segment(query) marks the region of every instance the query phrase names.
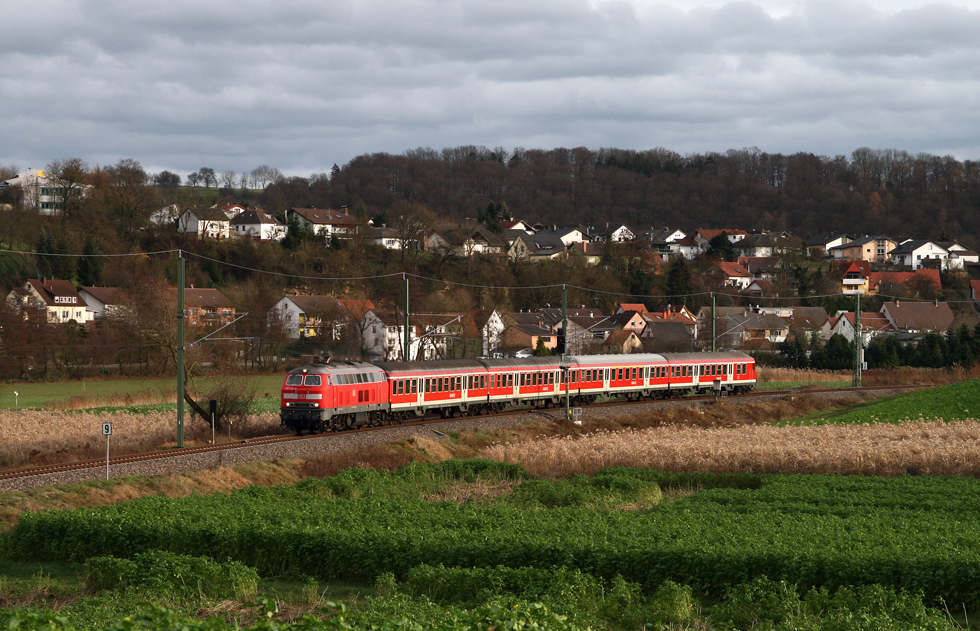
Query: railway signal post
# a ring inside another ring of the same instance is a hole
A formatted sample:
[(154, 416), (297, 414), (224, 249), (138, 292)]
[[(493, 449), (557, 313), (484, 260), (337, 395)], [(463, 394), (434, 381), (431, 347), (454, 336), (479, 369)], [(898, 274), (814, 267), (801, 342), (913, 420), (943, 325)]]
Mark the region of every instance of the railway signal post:
[(102, 422), (102, 432), (106, 439), (106, 480), (109, 481), (109, 455), (110, 437), (112, 433), (112, 422)]

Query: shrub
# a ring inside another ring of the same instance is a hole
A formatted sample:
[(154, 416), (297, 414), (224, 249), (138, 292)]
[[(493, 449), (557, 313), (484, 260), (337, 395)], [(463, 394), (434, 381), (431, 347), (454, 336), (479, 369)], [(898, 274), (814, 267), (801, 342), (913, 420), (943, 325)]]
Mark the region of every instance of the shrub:
[(85, 565), (88, 576), (88, 585), (94, 589), (112, 589), (130, 587), (141, 587), (156, 591), (164, 591), (186, 597), (198, 594), (214, 597), (232, 596), (241, 601), (253, 599), (257, 593), (259, 577), (256, 570), (236, 561), (220, 563), (206, 557), (196, 557), (155, 550), (135, 555), (132, 560), (109, 557), (97, 557), (88, 559)]

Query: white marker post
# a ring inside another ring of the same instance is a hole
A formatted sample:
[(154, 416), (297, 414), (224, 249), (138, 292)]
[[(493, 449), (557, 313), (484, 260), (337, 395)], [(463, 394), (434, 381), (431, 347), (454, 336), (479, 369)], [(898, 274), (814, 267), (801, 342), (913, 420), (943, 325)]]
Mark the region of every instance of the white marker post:
[(112, 422), (103, 422), (102, 425), (102, 432), (105, 437), (106, 435), (106, 442), (107, 446), (106, 451), (106, 480), (109, 481), (109, 438), (112, 433)]

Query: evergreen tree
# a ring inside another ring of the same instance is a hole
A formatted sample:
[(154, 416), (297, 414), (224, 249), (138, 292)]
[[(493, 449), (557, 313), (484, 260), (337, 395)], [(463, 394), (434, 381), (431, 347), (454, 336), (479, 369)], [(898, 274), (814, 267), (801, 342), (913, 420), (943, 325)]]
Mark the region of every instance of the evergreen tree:
[(68, 256), (69, 250), (67, 240), (63, 234), (62, 237), (58, 239), (55, 247), (55, 251), (58, 256), (54, 257), (51, 264), (53, 275), (57, 278), (65, 280), (70, 280), (74, 275), (76, 267), (74, 257)]
[(77, 266), (77, 276), (79, 284), (83, 286), (98, 286), (101, 284), (103, 268), (103, 260), (97, 256), (100, 253), (92, 238), (90, 238), (86, 240), (83, 250), (83, 256), (79, 258)]
[(48, 256), (56, 253), (57, 246), (52, 235), (42, 228), (39, 233), (37, 241), (35, 245), (35, 250), (40, 256), (37, 257), (37, 269), (39, 277), (50, 277), (54, 276), (54, 256)]
[(692, 293), (691, 287), (692, 287), (690, 272), (685, 257), (681, 256), (676, 256), (671, 260), (667, 271), (665, 292), (667, 296), (672, 297), (685, 296)]

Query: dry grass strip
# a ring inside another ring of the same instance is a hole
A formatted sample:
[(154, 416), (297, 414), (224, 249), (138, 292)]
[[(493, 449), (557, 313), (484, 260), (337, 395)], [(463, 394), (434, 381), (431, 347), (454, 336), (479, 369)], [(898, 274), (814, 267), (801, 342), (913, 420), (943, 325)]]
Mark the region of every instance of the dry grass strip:
[(532, 475), (558, 477), (574, 473), (589, 474), (608, 466), (646, 467), (675, 472), (682, 471), (867, 475), (939, 475), (980, 476), (980, 421), (969, 420), (952, 423), (937, 421), (920, 421), (901, 424), (799, 426), (777, 427), (770, 426), (704, 427), (673, 425), (645, 429), (598, 433), (576, 437), (554, 437), (526, 443), (493, 445), (485, 449), (482, 456), (496, 460), (522, 464)]
[[(113, 432), (110, 440), (111, 454), (120, 455), (155, 450), (176, 440), (176, 417), (174, 413), (133, 414), (124, 412), (109, 414), (50, 412), (22, 410), (0, 412), (0, 466), (19, 466), (29, 463), (40, 464), (70, 460), (87, 460), (105, 456), (106, 441), (101, 428), (102, 422), (112, 422)], [(235, 435), (253, 435), (269, 433), (279, 427), (279, 416), (271, 413), (251, 416), (246, 428), (235, 427)], [(185, 426), (188, 438), (201, 441), (210, 440), (210, 429), (207, 424), (191, 415), (185, 415)]]

